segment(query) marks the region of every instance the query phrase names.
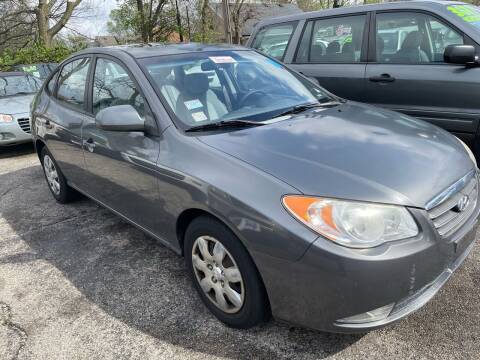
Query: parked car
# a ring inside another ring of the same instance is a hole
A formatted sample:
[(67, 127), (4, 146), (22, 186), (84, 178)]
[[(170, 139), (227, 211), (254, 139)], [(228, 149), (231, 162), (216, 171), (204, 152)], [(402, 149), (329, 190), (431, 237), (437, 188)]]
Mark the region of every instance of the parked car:
[(41, 81), (34, 77), (28, 74), (20, 72), (0, 72), (0, 147), (33, 141), (32, 140), (29, 110), (30, 112), (30, 105), (35, 93), (41, 88)]
[(57, 63), (39, 63), (35, 64), (28, 64), (16, 65), (13, 70), (24, 72), (32, 75), (42, 80), (44, 80), (49, 76), (51, 72), (55, 70), (58, 65)]
[[(474, 149), (476, 156), (480, 157), (480, 135), (479, 131), (480, 107), (480, 69), (476, 60), (480, 47), (480, 8), (469, 4), (449, 1), (404, 1), (325, 10), (263, 20), (257, 26), (246, 45), (260, 50), (284, 62), (294, 69), (317, 80), (321, 86), (341, 97), (377, 105), (425, 120), (446, 129), (462, 139)], [(350, 41), (344, 42), (347, 35)], [(267, 49), (275, 49), (274, 53)]]
[(316, 329), (338, 332), (364, 331), (396, 321), (421, 307), (436, 294), (473, 247), (479, 212), (477, 167), (471, 151), (453, 135), (430, 124), (394, 112), (338, 98), (277, 61), (243, 47), (182, 44), (117, 47), (84, 50), (67, 59), (46, 82), (34, 101), (32, 112), (34, 141), (53, 197), (62, 204), (70, 201), (80, 191), (184, 256), (200, 298), (215, 316), (230, 326), (244, 328), (257, 324), (270, 316)]

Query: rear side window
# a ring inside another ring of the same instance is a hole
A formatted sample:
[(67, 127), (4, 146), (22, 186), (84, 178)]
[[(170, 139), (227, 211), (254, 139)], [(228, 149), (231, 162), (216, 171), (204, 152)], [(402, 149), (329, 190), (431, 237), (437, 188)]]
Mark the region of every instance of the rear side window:
[(296, 27), (297, 22), (286, 23), (273, 25), (262, 28), (257, 34), (252, 45), (252, 47), (266, 54), (279, 60), (283, 60), (284, 56), (292, 35)]
[(428, 14), (411, 12), (390, 12), (388, 13), (381, 13), (376, 15), (376, 50), (377, 62), (404, 64), (439, 63), (443, 62), (443, 55), (445, 48), (449, 45), (460, 45), (464, 44), (463, 35), (448, 25)]
[(354, 16), (340, 17), (314, 20), (307, 22), (302, 37), (295, 61), (298, 63), (355, 63), (360, 62), (366, 19), (366, 15), (356, 15)]
[(71, 62), (64, 65), (58, 78), (58, 82), (57, 99), (79, 109), (83, 109), (85, 102), (85, 91), (91, 59), (89, 58), (82, 58)]

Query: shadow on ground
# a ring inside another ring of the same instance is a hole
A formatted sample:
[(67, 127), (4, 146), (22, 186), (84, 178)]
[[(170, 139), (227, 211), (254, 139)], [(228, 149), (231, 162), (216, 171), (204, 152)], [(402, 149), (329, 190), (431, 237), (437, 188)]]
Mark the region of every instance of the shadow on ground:
[[(0, 193), (9, 193), (1, 200), (0, 214), (12, 229), (12, 235), (20, 236), (30, 247), (30, 251), (0, 258), (0, 264), (7, 263), (27, 264), (38, 259), (46, 260), (62, 272), (65, 277), (91, 302), (110, 315), (135, 328), (159, 339), (184, 348), (212, 355), (234, 358), (324, 357), (338, 352), (359, 340), (362, 336), (337, 335), (290, 327), (272, 321), (255, 329), (241, 331), (228, 328), (219, 323), (201, 304), (187, 275), (183, 259), (106, 210), (99, 207), (90, 200), (84, 199), (70, 205), (63, 206), (54, 202), (44, 182), (40, 166), (34, 166), (0, 176)], [(58, 316), (76, 316), (85, 309), (73, 302), (64, 306)], [(14, 189), (18, 178), (31, 178), (19, 189)], [(18, 197), (29, 200), (18, 202)]]
[(34, 148), (33, 143), (24, 143), (26, 144), (21, 144), (12, 146), (0, 147), (0, 159), (16, 157), (17, 156), (33, 153), (34, 152)]

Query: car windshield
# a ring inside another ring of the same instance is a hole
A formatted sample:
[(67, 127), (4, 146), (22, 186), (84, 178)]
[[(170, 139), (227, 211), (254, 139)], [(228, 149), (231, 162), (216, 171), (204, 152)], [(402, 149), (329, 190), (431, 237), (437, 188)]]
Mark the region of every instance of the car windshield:
[(464, 21), (472, 25), (480, 31), (480, 7), (472, 5), (460, 4), (456, 4), (458, 5), (452, 4), (454, 5), (447, 5), (447, 9), (454, 14), (459, 17)]
[(239, 50), (202, 53), (193, 53), (146, 58), (141, 61), (154, 83), (165, 104), (170, 108), (185, 128), (222, 121), (239, 120), (261, 121), (273, 118), (298, 105), (325, 103), (334, 100), (323, 89), (286, 68), (280, 63), (253, 51)]
[(37, 92), (40, 88), (41, 84), (40, 80), (32, 76), (28, 75), (0, 75), (0, 97), (4, 97), (17, 95), (24, 94), (29, 94)]

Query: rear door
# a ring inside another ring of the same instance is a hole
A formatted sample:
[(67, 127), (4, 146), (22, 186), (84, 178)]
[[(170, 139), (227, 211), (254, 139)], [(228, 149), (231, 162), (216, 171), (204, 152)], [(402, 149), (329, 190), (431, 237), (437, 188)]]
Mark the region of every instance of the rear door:
[[(84, 148), (85, 163), (89, 178), (86, 192), (107, 206), (146, 229), (158, 234), (158, 222), (153, 214), (160, 214), (159, 207), (163, 206), (158, 200), (158, 184), (155, 171), (160, 147), (157, 124), (138, 84), (125, 65), (114, 58), (103, 56), (96, 58), (91, 78), (91, 85), (89, 91), (89, 109), (90, 115), (82, 128), (82, 137)], [(127, 104), (133, 106), (144, 120), (148, 130), (144, 132), (114, 131), (108, 131), (101, 129), (96, 126), (95, 116), (99, 111), (108, 107)]]
[(430, 13), (418, 11), (398, 11), (376, 12), (372, 35), (370, 51), (372, 63), (367, 64), (365, 101), (423, 119), (452, 132), (471, 144), (477, 129), (480, 115), (480, 96), (478, 92), (478, 80), (480, 76), (480, 68), (467, 68), (461, 65), (443, 63), (443, 52), (447, 45), (470, 43), (469, 39), (459, 30), (444, 20)]
[[(91, 64), (91, 57), (84, 56), (73, 59), (64, 64), (59, 72), (47, 85), (46, 91), (50, 96), (48, 103), (37, 121), (42, 129), (44, 138), (46, 139), (48, 148), (58, 163), (62, 171), (70, 183), (75, 184), (81, 183), (85, 176), (83, 155), (81, 143), (81, 129), (83, 124), (88, 117), (86, 111), (86, 86)], [(55, 88), (55, 80), (57, 83)]]
[(361, 102), (364, 94), (364, 81), (368, 40), (368, 13), (356, 13), (354, 14), (306, 20), (296, 53), (290, 66), (306, 76), (316, 79), (320, 85), (336, 95)]

